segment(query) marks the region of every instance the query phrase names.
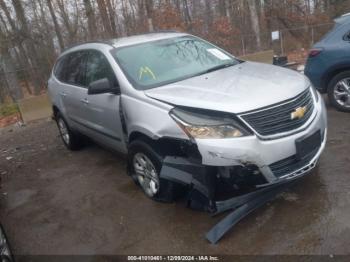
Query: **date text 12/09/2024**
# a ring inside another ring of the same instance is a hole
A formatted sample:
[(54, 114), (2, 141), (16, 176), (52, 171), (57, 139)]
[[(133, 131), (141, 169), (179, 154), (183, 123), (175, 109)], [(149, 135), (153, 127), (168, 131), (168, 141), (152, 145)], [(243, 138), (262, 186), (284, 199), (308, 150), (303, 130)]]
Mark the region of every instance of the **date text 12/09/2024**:
[(220, 260), (219, 257), (215, 256), (200, 255), (196, 256), (179, 256), (173, 255), (175, 256), (170, 255), (164, 256), (156, 255), (158, 256), (128, 256), (127, 259), (129, 261), (218, 261)]

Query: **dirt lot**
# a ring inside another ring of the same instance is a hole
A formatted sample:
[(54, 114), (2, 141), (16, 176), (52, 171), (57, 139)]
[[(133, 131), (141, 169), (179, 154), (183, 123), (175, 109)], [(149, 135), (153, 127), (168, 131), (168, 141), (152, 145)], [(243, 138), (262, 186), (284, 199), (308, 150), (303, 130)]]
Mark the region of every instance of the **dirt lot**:
[(55, 124), (51, 121), (43, 121), (31, 124), (25, 127), (15, 127), (12, 131), (2, 130), (0, 134), (0, 170), (2, 181), (0, 200), (0, 221), (4, 225), (15, 254), (206, 254), (349, 254), (350, 238), (350, 147), (350, 115), (329, 109), (329, 133), (328, 144), (316, 170), (276, 200), (253, 213), (241, 222), (216, 245), (211, 245), (204, 239), (204, 235), (221, 217), (212, 218), (208, 214), (187, 209), (183, 203), (163, 204), (149, 201), (125, 173), (125, 162), (123, 158), (94, 145), (73, 153), (66, 150), (60, 140)]

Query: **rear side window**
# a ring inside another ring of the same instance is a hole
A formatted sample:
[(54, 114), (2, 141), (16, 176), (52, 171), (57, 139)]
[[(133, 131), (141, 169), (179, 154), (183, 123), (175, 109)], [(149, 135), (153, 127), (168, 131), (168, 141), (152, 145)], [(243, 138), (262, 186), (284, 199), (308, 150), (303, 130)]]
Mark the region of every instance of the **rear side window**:
[(87, 86), (91, 83), (98, 80), (105, 78), (107, 78), (112, 84), (116, 86), (117, 84), (117, 80), (113, 70), (112, 69), (106, 57), (101, 52), (97, 51), (89, 51), (89, 56), (86, 67), (86, 84)]
[(84, 77), (86, 61), (87, 56), (87, 52), (81, 51), (77, 52), (75, 52), (68, 55), (68, 58), (66, 64), (65, 82), (69, 83), (70, 84), (81, 86), (85, 86), (85, 81)]
[(66, 80), (64, 80), (66, 64), (67, 60), (67, 56), (63, 56), (65, 57), (60, 58), (57, 62), (54, 69), (54, 74), (58, 80), (59, 80), (63, 82)]

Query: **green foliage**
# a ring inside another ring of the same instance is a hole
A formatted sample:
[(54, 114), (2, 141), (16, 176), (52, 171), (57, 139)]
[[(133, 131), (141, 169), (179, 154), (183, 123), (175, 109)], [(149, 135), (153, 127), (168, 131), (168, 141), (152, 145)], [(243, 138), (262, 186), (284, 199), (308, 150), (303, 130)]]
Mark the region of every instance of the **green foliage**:
[(6, 104), (0, 105), (0, 118), (3, 117), (9, 116), (19, 112), (19, 110), (17, 104), (13, 103), (11, 104)]

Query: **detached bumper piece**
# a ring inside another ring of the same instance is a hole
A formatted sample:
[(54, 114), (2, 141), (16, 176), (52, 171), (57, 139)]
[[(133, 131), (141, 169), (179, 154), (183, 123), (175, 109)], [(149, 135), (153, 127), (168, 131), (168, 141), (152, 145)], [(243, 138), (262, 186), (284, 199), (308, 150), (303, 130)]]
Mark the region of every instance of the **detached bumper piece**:
[(225, 201), (215, 202), (218, 207), (216, 214), (220, 213), (225, 211), (234, 209), (235, 210), (228, 215), (211, 229), (206, 235), (207, 240), (213, 244), (215, 244), (236, 224), (242, 219), (250, 213), (256, 209), (262, 206), (268, 202), (274, 199), (277, 195), (285, 190), (293, 182), (284, 182), (267, 187), (248, 194), (232, 198)]
[(234, 210), (211, 229), (206, 235), (206, 239), (213, 244), (217, 243), (233, 226), (250, 213), (270, 201), (292, 184), (294, 180), (290, 181), (285, 181), (268, 186), (246, 194), (233, 197), (226, 200), (219, 201), (215, 201), (215, 197), (216, 177), (215, 168), (212, 169), (204, 166), (199, 163), (192, 162), (186, 158), (178, 157), (171, 157), (169, 156), (164, 159), (162, 168), (160, 173), (160, 177), (171, 181), (177, 183), (181, 184), (190, 188), (188, 198), (188, 206), (194, 209), (207, 211), (214, 215), (230, 210)]

